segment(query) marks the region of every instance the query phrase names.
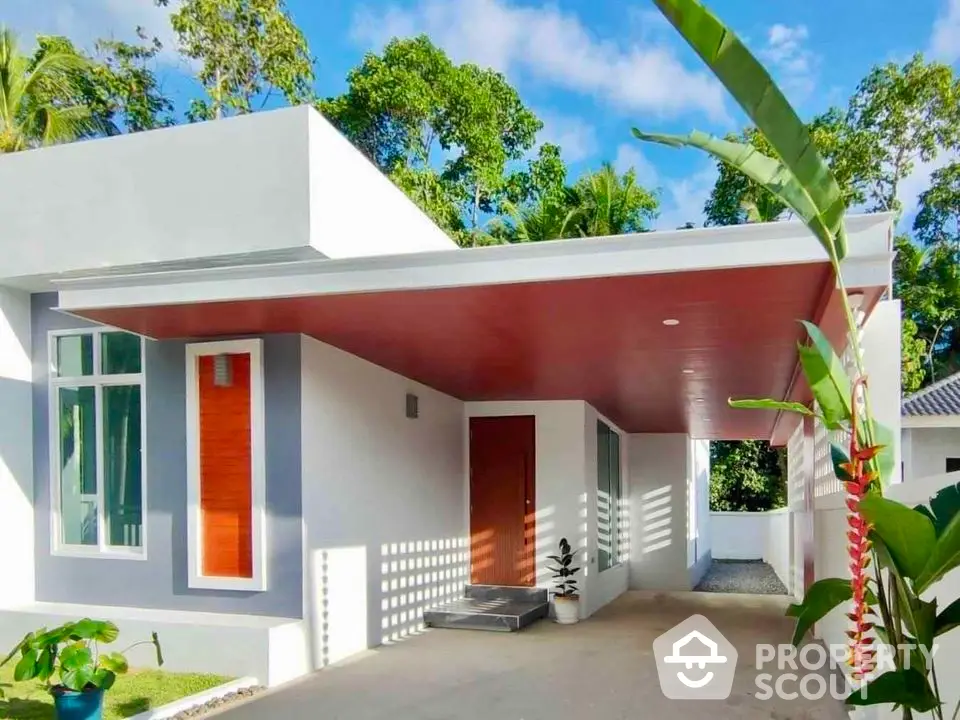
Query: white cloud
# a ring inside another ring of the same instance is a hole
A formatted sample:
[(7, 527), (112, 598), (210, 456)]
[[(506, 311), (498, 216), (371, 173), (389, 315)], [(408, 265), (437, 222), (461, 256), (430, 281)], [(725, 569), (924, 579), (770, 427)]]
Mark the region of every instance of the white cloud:
[(768, 63), (786, 95), (795, 102), (801, 102), (810, 96), (816, 87), (816, 75), (821, 59), (806, 46), (809, 36), (809, 31), (805, 25), (789, 26), (777, 23), (769, 28), (765, 45), (758, 53), (761, 59)]
[(641, 111), (657, 116), (674, 116), (691, 111), (701, 112), (716, 121), (727, 121), (722, 87), (705, 72), (687, 70), (666, 44), (643, 41), (623, 44), (595, 37), (576, 15), (552, 6), (529, 7), (511, 4), (510, 0), (422, 0), (410, 10), (394, 5), (384, 9), (362, 8), (355, 15), (352, 34), (355, 41), (377, 48), (393, 37), (425, 32), (458, 61), (470, 61), (512, 75), (528, 76), (552, 87), (591, 96), (624, 111)]
[(953, 63), (960, 60), (960, 0), (946, 0), (944, 11), (938, 17), (934, 24), (930, 41), (929, 54), (938, 59), (948, 63)]
[(548, 112), (537, 112), (544, 125), (538, 136), (538, 141), (542, 143), (546, 142), (555, 144), (561, 147), (563, 157), (567, 162), (574, 163), (588, 158), (598, 151), (598, 142), (595, 128), (582, 118), (552, 114)]
[(36, 34), (53, 34), (69, 36), (77, 45), (90, 50), (97, 39), (106, 37), (129, 41), (136, 39), (135, 30), (139, 25), (151, 37), (155, 36), (162, 42), (164, 49), (159, 57), (162, 62), (175, 65), (180, 61), (175, 50), (174, 34), (168, 18), (178, 4), (175, 0), (166, 8), (157, 7), (152, 0), (41, 0), (4, 0), (4, 22), (18, 32), (22, 46), (27, 50), (32, 48)]
[(632, 168), (636, 173), (638, 183), (649, 190), (655, 190), (659, 187), (660, 181), (659, 174), (656, 167), (646, 157), (639, 148), (637, 143), (625, 143), (618, 146), (615, 158), (614, 165), (618, 172), (622, 173)]
[(699, 227), (704, 223), (704, 206), (717, 179), (717, 170), (714, 164), (710, 164), (681, 179), (664, 179), (661, 197), (661, 213), (654, 225), (656, 230), (671, 230), (684, 226), (688, 221)]

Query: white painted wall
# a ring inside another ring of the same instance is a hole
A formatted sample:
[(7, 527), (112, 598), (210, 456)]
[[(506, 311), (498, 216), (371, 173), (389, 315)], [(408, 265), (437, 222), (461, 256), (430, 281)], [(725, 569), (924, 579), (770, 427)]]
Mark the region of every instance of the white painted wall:
[(688, 490), (688, 565), (691, 587), (695, 587), (709, 568), (712, 557), (712, 524), (709, 506), (710, 458), (710, 444), (708, 440), (692, 440), (688, 441), (689, 455)]
[(0, 607), (32, 601), (35, 597), (34, 550), (32, 400), (31, 319), (29, 294), (0, 287), (0, 414), (0, 548), (5, 548), (3, 578), (0, 584)]
[(687, 517), (689, 439), (686, 434), (633, 434), (628, 436), (628, 453), (630, 484), (629, 506), (631, 521), (630, 584), (631, 589), (690, 590), (691, 578), (688, 568)]
[(764, 512), (710, 512), (713, 542), (712, 554), (715, 559), (748, 560), (761, 560), (770, 564), (784, 585), (789, 588), (792, 581), (790, 565), (790, 545), (792, 541), (791, 514), (788, 508)]
[(345, 138), (317, 112), (309, 111), (310, 240), (312, 245), (331, 258), (457, 249), (457, 245)]
[[(455, 243), (312, 107), (304, 106), (17, 153), (0, 158), (0, 214), (6, 223), (0, 249), (5, 259), (0, 278), (18, 278), (150, 263), (191, 261), (199, 258), (267, 252), (278, 258), (323, 257), (337, 258), (458, 248)], [(41, 203), (34, 189), (41, 184), (48, 186)], [(45, 180), (51, 176), (60, 180), (52, 186)]]
[(911, 482), (921, 478), (944, 474), (946, 470), (946, 458), (960, 458), (960, 428), (946, 428), (922, 427), (920, 428), (904, 428), (902, 432), (903, 442), (903, 461), (904, 481)]
[(307, 119), (312, 110), (295, 108), (52, 147), (0, 157), (0, 212), (5, 224), (0, 250), (4, 258), (2, 276), (11, 277), (105, 268), (110, 266), (190, 259), (198, 257), (309, 247), (309, 223)]
[(901, 457), (900, 438), (901, 388), (901, 300), (886, 300), (879, 302), (863, 326), (861, 345), (865, 372), (868, 378), (871, 409), (876, 420), (892, 430), (894, 435), (894, 468), (890, 483), (901, 482)]
[[(423, 608), (461, 596), (468, 569), (463, 429), (464, 408), (461, 402), (304, 335), (302, 339), (302, 431), (305, 619), (310, 625), (312, 663), (316, 668), (419, 630)], [(408, 391), (419, 395), (419, 418), (405, 418), (405, 396)]]

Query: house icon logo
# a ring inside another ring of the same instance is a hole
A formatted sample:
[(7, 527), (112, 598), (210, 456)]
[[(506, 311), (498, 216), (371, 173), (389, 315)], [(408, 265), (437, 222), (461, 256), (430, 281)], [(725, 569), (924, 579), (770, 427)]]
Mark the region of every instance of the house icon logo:
[(707, 618), (701, 615), (694, 615), (674, 627), (656, 639), (653, 643), (661, 688), (665, 696), (671, 699), (700, 700), (725, 699), (730, 695), (736, 668), (737, 651)]

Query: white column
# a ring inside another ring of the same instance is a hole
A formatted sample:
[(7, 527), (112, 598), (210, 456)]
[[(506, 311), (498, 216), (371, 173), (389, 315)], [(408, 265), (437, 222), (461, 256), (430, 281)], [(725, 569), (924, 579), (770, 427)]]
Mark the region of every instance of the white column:
[(0, 287), (0, 526), (0, 548), (5, 548), (3, 580), (0, 584), (0, 606), (33, 601), (35, 595), (34, 556), (32, 381), (30, 295), (26, 292)]
[(876, 420), (889, 428), (892, 434), (894, 447), (894, 469), (889, 483), (902, 482), (901, 471), (900, 427), (901, 409), (901, 304), (899, 300), (885, 300), (878, 304), (863, 327), (861, 343), (864, 367), (867, 375), (871, 409)]

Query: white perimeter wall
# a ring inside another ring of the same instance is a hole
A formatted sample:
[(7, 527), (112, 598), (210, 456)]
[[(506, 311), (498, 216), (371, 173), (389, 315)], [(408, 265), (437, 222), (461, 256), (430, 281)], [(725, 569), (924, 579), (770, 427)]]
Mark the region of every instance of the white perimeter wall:
[(770, 564), (788, 589), (793, 581), (790, 569), (790, 544), (793, 538), (790, 509), (784, 508), (767, 512), (710, 512), (713, 545), (712, 550), (713, 557), (717, 559), (746, 560), (761, 560)]
[(960, 458), (960, 428), (905, 428), (902, 433), (903, 441), (902, 453), (903, 457), (904, 481), (910, 482), (924, 477), (946, 474), (946, 458)]
[[(464, 480), (463, 403), (321, 342), (302, 337), (302, 426), (305, 619), (309, 627), (312, 664), (316, 668), (419, 630), (423, 608), (461, 596), (467, 570), (466, 486)], [(419, 418), (405, 418), (405, 396), (409, 391), (419, 396)]]
[(630, 587), (634, 589), (689, 590), (699, 578), (691, 565), (689, 521), (690, 513), (691, 489), (697, 487), (690, 477), (697, 475), (692, 458), (697, 456), (690, 448), (691, 441), (686, 434), (633, 434), (628, 436), (628, 461), (630, 481), (629, 507), (631, 520)]
[(34, 566), (32, 398), (30, 299), (28, 294), (0, 287), (0, 548), (5, 548), (3, 578), (0, 582), (0, 607), (33, 601), (35, 593)]

